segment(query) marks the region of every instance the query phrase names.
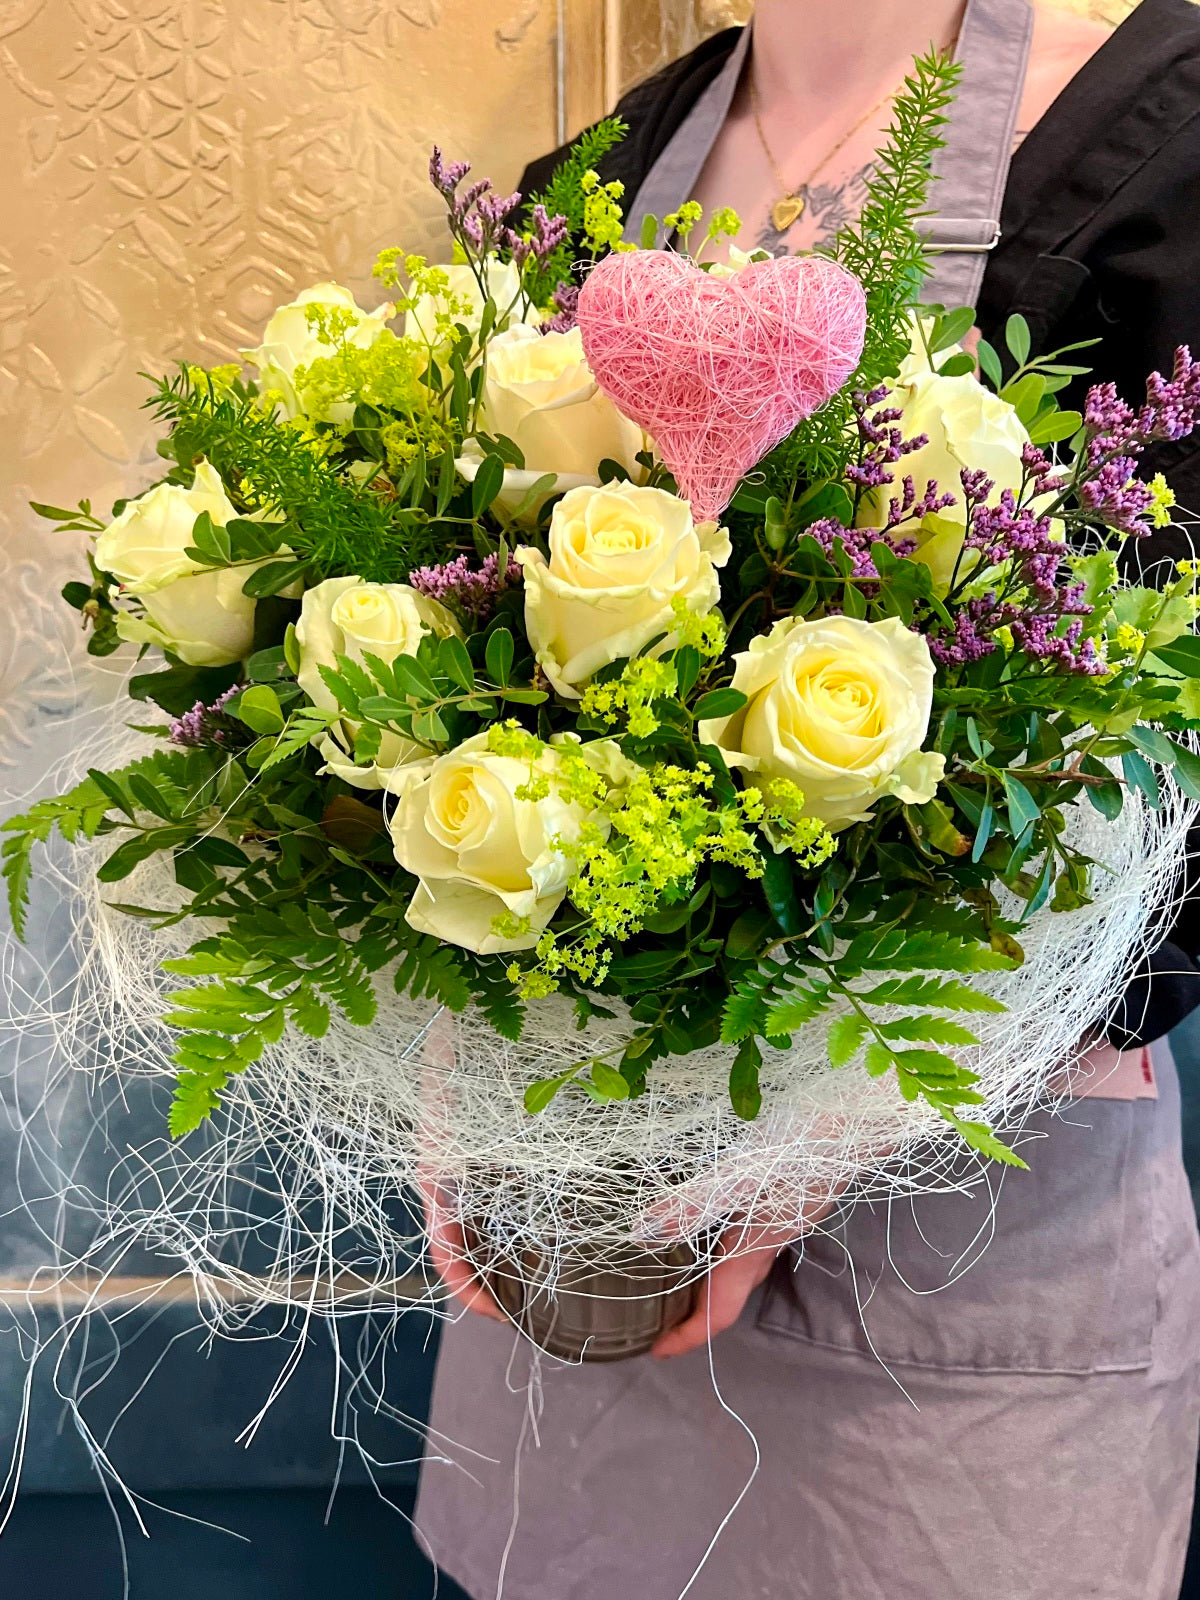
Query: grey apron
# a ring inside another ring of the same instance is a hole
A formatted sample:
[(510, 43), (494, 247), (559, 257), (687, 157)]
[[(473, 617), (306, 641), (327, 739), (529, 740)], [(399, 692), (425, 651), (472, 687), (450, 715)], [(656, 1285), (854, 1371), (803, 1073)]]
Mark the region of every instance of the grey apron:
[[(466, 1314), (443, 1332), (416, 1525), (437, 1563), (480, 1600), (694, 1600), (1176, 1600), (1187, 1541), (1199, 1417), (1200, 1244), (1180, 1154), (1178, 1088), (1166, 1046), (1159, 1047), (1157, 1099), (1088, 1099), (1031, 1117), (1030, 1171), (996, 1174), (989, 1192), (930, 1195), (888, 1207), (851, 1206), (839, 1223), (784, 1255), (732, 1331), (688, 1357), (575, 1368), (540, 1359), (511, 1330)], [(1028, 45), (1030, 14), (1022, 0), (971, 0), (959, 42), (964, 82), (941, 161), (933, 300), (973, 304), (999, 212)], [(746, 37), (645, 180), (630, 215), (665, 214), (688, 196), (726, 114), (749, 43)]]
[[(923, 293), (923, 301), (955, 307), (976, 304), (988, 253), (1000, 238), (999, 220), (1032, 34), (1033, 13), (1024, 0), (968, 0), (955, 55), (961, 71), (958, 93), (950, 111), (946, 142), (935, 158), (931, 203), (938, 211), (929, 221), (930, 270)], [(691, 194), (729, 112), (751, 45), (751, 27), (746, 27), (723, 69), (702, 94), (653, 167), (627, 209), (626, 238), (636, 244), (645, 214), (661, 217), (674, 212)]]

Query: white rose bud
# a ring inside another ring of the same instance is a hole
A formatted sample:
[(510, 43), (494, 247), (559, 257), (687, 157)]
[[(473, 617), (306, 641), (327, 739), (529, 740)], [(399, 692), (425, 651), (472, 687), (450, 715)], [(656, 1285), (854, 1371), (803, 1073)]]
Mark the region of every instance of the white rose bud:
[(193, 486), (189, 489), (164, 482), (136, 499), (131, 499), (117, 518), (97, 536), (95, 558), (98, 568), (115, 576), (125, 590), (139, 597), (204, 569), (184, 553), (194, 543), (193, 528), (197, 518), (206, 511), (215, 525), (222, 527), (237, 516), (219, 475), (209, 462), (201, 460), (195, 469)]
[[(598, 387), (584, 356), (580, 331), (542, 333), (521, 323), (488, 340), (479, 420), (485, 432), (513, 440), (525, 458), (524, 470), (508, 469), (496, 503), (511, 516), (536, 480), (549, 472), (557, 475), (557, 483), (522, 513), (534, 519), (549, 495), (583, 485), (599, 486), (599, 464), (607, 458), (619, 462), (633, 477), (640, 471), (636, 457), (646, 446), (642, 430), (623, 416)], [(478, 444), (470, 438), (457, 465), (462, 475), (472, 482), (484, 456)]]
[[(448, 281), (448, 294), (422, 295), (406, 314), (404, 331), (406, 337), (422, 343), (437, 353), (447, 342), (444, 332), (439, 331), (438, 318), (449, 315), (452, 323), (464, 325), (472, 334), (478, 334), (486, 300), (472, 267), (464, 262), (441, 267)], [(483, 278), (501, 320), (505, 315), (520, 322), (539, 323), (542, 315), (531, 306), (522, 313), (518, 304), (521, 282), (520, 270), (513, 261), (502, 262), (493, 254), (484, 263)], [(451, 310), (452, 302), (465, 306), (466, 310)]]
[(231, 664), (249, 654), (253, 639), (255, 601), (242, 593), (242, 586), (257, 563), (228, 568), (210, 568), (197, 563), (184, 552), (192, 544), (195, 519), (206, 511), (216, 527), (238, 516), (214, 467), (202, 460), (196, 467), (192, 489), (164, 483), (128, 503), (121, 513), (96, 539), (95, 556), (97, 566), (117, 579), (124, 595), (141, 601), (141, 616), (118, 607), (117, 630), (123, 639), (168, 649), (188, 664), (207, 667)]
[[(389, 664), (400, 655), (415, 656), (422, 637), (431, 632), (441, 637), (460, 631), (446, 608), (406, 585), (368, 583), (352, 576), (328, 579), (305, 592), (295, 634), (300, 660), (297, 677), (300, 687), (315, 705), (327, 711), (337, 710), (337, 700), (319, 672), (322, 665), (335, 670), (339, 654), (360, 663), (368, 653)], [(425, 747), (392, 732), (383, 732), (378, 757), (368, 766), (356, 764), (353, 757), (355, 722), (343, 718), (332, 734), (318, 743), (329, 773), (362, 788), (380, 788), (391, 769), (428, 756)]]
[(709, 269), (710, 276), (720, 279), (729, 279), (734, 277), (748, 266), (756, 262), (770, 259), (769, 253), (762, 249), (746, 251), (731, 243), (727, 249), (727, 262), (714, 262)]
[(514, 555), (525, 571), (525, 628), (539, 664), (556, 690), (566, 698), (579, 698), (582, 686), (608, 662), (633, 656), (659, 634), (666, 636), (656, 648), (656, 654), (674, 648), (674, 602), (681, 600), (696, 614), (706, 614), (718, 603), (720, 591), (717, 571), (730, 557), (729, 535), (714, 523), (694, 525), (688, 503), (662, 490), (621, 483), (600, 488), (580, 487), (567, 492), (554, 508), (549, 531), (550, 562), (533, 548), (519, 548)]
[[(530, 761), (491, 753), (485, 731), (421, 768), (400, 769), (388, 783), (401, 797), (388, 819), (397, 861), (420, 880), (405, 916), (409, 924), (419, 931), (483, 955), (531, 948), (562, 902), (574, 869), (570, 856), (557, 847), (557, 841), (575, 841), (588, 815), (578, 803), (564, 799), (553, 783), (558, 755), (548, 747), (533, 766), (550, 779), (543, 799), (519, 798), (531, 781)], [(493, 921), (507, 912), (528, 921), (528, 932), (514, 938), (493, 932)]]
[(241, 593), (249, 567), (205, 569), (193, 577), (183, 578), (143, 598), (140, 616), (118, 607), (116, 622), (118, 635), (127, 642), (149, 644), (168, 651), (190, 666), (213, 667), (232, 664), (250, 655), (253, 646), (255, 601)]
[(267, 323), (261, 346), (240, 353), (258, 369), (260, 385), (267, 394), (276, 394), (287, 418), (305, 415), (314, 421), (343, 423), (352, 420), (354, 407), (349, 401), (310, 409), (296, 383), (297, 370), (336, 353), (336, 347), (325, 340), (307, 317), (306, 308), (314, 305), (352, 315), (353, 321), (342, 338), (349, 345), (366, 349), (386, 332), (385, 324), (394, 316), (395, 306), (386, 302), (369, 314), (358, 306), (351, 292), (335, 282), (323, 282), (302, 291), (295, 300), (276, 309)]
[(870, 817), (873, 804), (891, 794), (908, 804), (920, 804), (932, 799), (945, 770), (943, 756), (922, 750), (930, 719), (934, 670), (926, 641), (893, 617), (872, 623), (841, 616), (810, 620), (786, 618), (736, 656), (733, 686), (747, 695), (747, 704), (732, 716), (700, 723), (700, 738), (721, 748), (728, 763), (754, 772), (757, 782), (786, 779), (804, 791), (805, 811), (837, 830)]
[[(884, 528), (891, 500), (901, 493), (903, 476), (911, 476), (919, 498), (931, 479), (937, 482), (939, 491), (955, 495), (956, 504), (924, 518), (917, 529), (906, 525), (900, 532), (915, 535), (919, 544), (913, 558), (930, 567), (936, 593), (947, 593), (965, 536), (966, 520), (960, 477), (963, 467), (983, 471), (995, 484), (989, 503), (996, 504), (1005, 488), (1019, 494), (1024, 480), (1022, 453), (1030, 438), (1014, 407), (987, 388), (972, 374), (944, 378), (933, 372), (915, 331), (913, 347), (884, 403), (902, 411), (897, 426), (906, 440), (925, 434), (927, 443), (892, 466), (894, 482), (863, 496), (857, 520), (859, 527)], [(951, 352), (939, 352), (939, 360)]]

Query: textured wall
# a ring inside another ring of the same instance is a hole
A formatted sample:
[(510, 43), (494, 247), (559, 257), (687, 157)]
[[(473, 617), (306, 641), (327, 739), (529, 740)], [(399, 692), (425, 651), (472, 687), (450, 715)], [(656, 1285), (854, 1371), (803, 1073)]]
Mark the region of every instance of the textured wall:
[[(441, 252), (437, 209), (423, 175), (429, 145), (435, 138), (504, 181), (516, 179), (524, 158), (553, 144), (560, 119), (576, 127), (600, 110), (603, 64), (592, 47), (604, 17), (604, 0), (108, 0), (0, 0), (0, 167), (10, 188), (0, 265), (0, 583), (21, 601), (0, 613), (0, 792), (15, 785), (38, 706), (61, 709), (73, 693), (61, 665), (73, 625), (55, 590), (78, 560), (76, 545), (47, 543), (46, 527), (24, 508), (29, 497), (65, 505), (88, 493), (100, 508), (146, 476), (137, 467), (152, 445), (138, 369), (161, 370), (178, 357), (218, 361), (257, 337), (266, 314), (295, 288), (332, 274), (374, 298), (367, 275), (376, 250), (387, 243)], [(556, 36), (560, 14), (567, 26), (560, 109)]]

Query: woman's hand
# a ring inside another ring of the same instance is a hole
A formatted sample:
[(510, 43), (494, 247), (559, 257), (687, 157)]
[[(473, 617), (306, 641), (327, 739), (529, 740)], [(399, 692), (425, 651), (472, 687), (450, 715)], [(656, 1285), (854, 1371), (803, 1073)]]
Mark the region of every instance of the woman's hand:
[(418, 1185), (423, 1198), (430, 1255), (433, 1264), (447, 1290), (466, 1309), (502, 1323), (509, 1320), (482, 1284), (468, 1259), (462, 1226), (455, 1212), (444, 1202), (441, 1189), (432, 1178), (421, 1178)]
[[(695, 1309), (682, 1323), (660, 1336), (650, 1354), (663, 1359), (686, 1354), (735, 1324), (752, 1293), (768, 1275), (780, 1251), (816, 1225), (836, 1207), (837, 1194), (806, 1206), (799, 1227), (777, 1228), (754, 1228), (742, 1222), (725, 1229), (718, 1244), (719, 1259), (703, 1280)], [(426, 1178), (419, 1183), (424, 1204), (431, 1260), (448, 1292), (467, 1310), (500, 1322), (510, 1321), (480, 1281), (468, 1258), (462, 1226), (434, 1180)]]
[(730, 1328), (739, 1318), (751, 1294), (765, 1280), (780, 1252), (827, 1216), (837, 1204), (837, 1195), (805, 1206), (800, 1227), (755, 1229), (742, 1222), (723, 1231), (718, 1246), (719, 1258), (703, 1281), (694, 1310), (684, 1321), (661, 1336), (650, 1351), (655, 1358), (663, 1359), (682, 1355), (707, 1344), (710, 1338)]

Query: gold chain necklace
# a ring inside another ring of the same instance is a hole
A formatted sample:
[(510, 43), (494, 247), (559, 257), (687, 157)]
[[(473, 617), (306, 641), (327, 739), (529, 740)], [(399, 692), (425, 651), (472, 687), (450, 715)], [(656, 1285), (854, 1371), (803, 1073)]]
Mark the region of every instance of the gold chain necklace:
[(767, 141), (761, 119), (757, 92), (752, 74), (748, 78), (752, 112), (759, 140), (782, 195), (772, 206), (770, 212), (772, 223), (777, 233), (784, 234), (804, 212), (811, 183), (853, 136), (899, 92), (900, 84), (880, 98), (837, 142), (810, 173), (806, 181), (794, 187), (789, 186), (778, 165)]

